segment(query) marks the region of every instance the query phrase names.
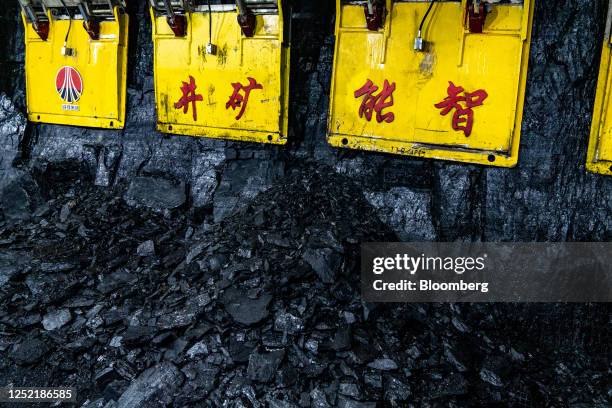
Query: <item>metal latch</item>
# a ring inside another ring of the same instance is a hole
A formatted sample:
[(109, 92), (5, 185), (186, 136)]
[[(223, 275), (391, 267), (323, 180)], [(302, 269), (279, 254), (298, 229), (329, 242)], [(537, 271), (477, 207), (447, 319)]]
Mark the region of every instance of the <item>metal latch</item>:
[(166, 19), (169, 26), (173, 32), (177, 37), (183, 37), (186, 35), (187, 25), (187, 20), (185, 16), (175, 13), (171, 4), (170, 0), (163, 0), (166, 11)]
[(385, 5), (382, 1), (378, 0), (367, 0), (364, 6), (365, 17), (368, 30), (377, 31), (382, 28), (386, 11)]
[[(79, 2), (78, 7), (79, 11), (83, 18), (83, 26), (86, 31), (89, 35), (92, 40), (98, 40), (100, 32), (100, 26), (99, 21), (92, 16), (89, 9), (88, 10), (88, 5), (84, 2)], [(111, 14), (112, 12), (112, 6), (111, 8)]]
[(244, 0), (236, 0), (238, 11), (237, 21), (241, 28), (243, 33), (247, 37), (253, 37), (255, 32), (256, 26), (256, 19), (255, 15), (250, 12), (246, 5)]
[(468, 25), (470, 33), (482, 33), (484, 28), (487, 12), (484, 2), (481, 0), (468, 0), (467, 5), (468, 8), (467, 13)]
[[(20, 0), (21, 7), (25, 14), (28, 21), (32, 23), (32, 26), (34, 30), (43, 41), (45, 41), (48, 39), (50, 26), (49, 21), (45, 21), (38, 17), (37, 13), (32, 4), (30, 0)], [(44, 14), (44, 9), (40, 9), (43, 16)]]

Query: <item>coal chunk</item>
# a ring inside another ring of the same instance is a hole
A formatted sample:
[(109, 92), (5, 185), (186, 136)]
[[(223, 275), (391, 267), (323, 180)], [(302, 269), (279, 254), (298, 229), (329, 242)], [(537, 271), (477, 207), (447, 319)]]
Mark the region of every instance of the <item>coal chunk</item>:
[(215, 222), (219, 222), (241, 208), (250, 199), (254, 198), (257, 194), (270, 188), (273, 182), (284, 174), (284, 164), (281, 162), (276, 162), (265, 160), (252, 159), (234, 162), (230, 162), (224, 170), (221, 179), (219, 186), (215, 193), (213, 203), (214, 208), (213, 213)]
[(164, 407), (170, 405), (174, 394), (183, 383), (184, 377), (174, 364), (167, 362), (163, 362), (144, 371), (139, 377), (135, 379), (117, 401), (117, 408), (151, 408)]
[(411, 390), (409, 385), (401, 381), (394, 377), (389, 377), (386, 382), (385, 387), (385, 399), (393, 402), (404, 401), (408, 400), (411, 395)]
[(433, 398), (438, 398), (452, 396), (464, 395), (468, 393), (468, 382), (462, 374), (455, 373), (447, 376), (440, 381), (431, 383), (428, 391)]
[(25, 269), (27, 268), (27, 263), (29, 262), (29, 258), (26, 254), (18, 252), (3, 250), (5, 251), (0, 251), (0, 289), (14, 277), (21, 273)]
[(308, 249), (303, 253), (303, 258), (311, 267), (323, 283), (334, 283), (338, 273), (342, 264), (342, 258), (339, 254), (332, 250), (327, 248), (320, 248), (318, 249)]
[(134, 206), (142, 206), (151, 208), (155, 210), (175, 209), (183, 205), (186, 201), (186, 187), (184, 182), (176, 182), (168, 179), (157, 177), (137, 177), (132, 180), (125, 195), (125, 199), (128, 204)]
[(341, 396), (338, 401), (338, 403), (337, 407), (340, 408), (377, 408), (378, 404), (375, 402), (363, 402), (352, 400), (352, 399)]
[(141, 257), (146, 257), (155, 255), (155, 246), (153, 241), (152, 240), (148, 240), (138, 245), (137, 250), (137, 255)]
[(251, 354), (249, 358), (249, 362), (247, 370), (247, 374), (248, 378), (254, 381), (266, 383), (271, 381), (275, 376), (285, 354), (284, 350), (275, 350), (270, 352), (260, 351), (256, 351)]
[(217, 380), (220, 372), (219, 368), (203, 362), (196, 363), (192, 363), (184, 367), (182, 371), (185, 375), (187, 379), (185, 386), (181, 390), (181, 396), (183, 396), (190, 400), (200, 400), (205, 399), (208, 394), (214, 389), (217, 384)]
[(29, 338), (14, 346), (11, 355), (12, 359), (18, 364), (23, 365), (32, 364), (38, 361), (50, 350), (46, 343), (39, 338)]
[(67, 324), (72, 318), (70, 311), (67, 309), (60, 309), (47, 313), (43, 318), (42, 322), (44, 329), (50, 331), (55, 330), (60, 328)]
[(25, 175), (7, 184), (0, 193), (0, 207), (6, 219), (14, 221), (26, 220), (30, 218), (35, 208), (42, 203), (42, 199), (40, 195), (40, 190), (37, 184), (31, 176)]
[(223, 303), (227, 312), (231, 315), (234, 321), (246, 325), (253, 325), (260, 322), (268, 316), (268, 305), (272, 299), (272, 295), (266, 294), (262, 295), (256, 299), (252, 299), (248, 298), (246, 293), (238, 289), (232, 288), (226, 290), (223, 296)]
[(387, 358), (383, 358), (381, 359), (377, 359), (368, 364), (368, 367), (378, 370), (385, 371), (395, 370), (399, 367), (398, 366), (394, 360)]
[(502, 387), (503, 383), (499, 375), (491, 370), (483, 367), (480, 371), (479, 373), (480, 377), (483, 381), (492, 385), (496, 387)]
[(292, 334), (300, 332), (304, 329), (304, 323), (300, 318), (293, 315), (289, 313), (280, 313), (275, 317), (274, 327), (276, 331)]

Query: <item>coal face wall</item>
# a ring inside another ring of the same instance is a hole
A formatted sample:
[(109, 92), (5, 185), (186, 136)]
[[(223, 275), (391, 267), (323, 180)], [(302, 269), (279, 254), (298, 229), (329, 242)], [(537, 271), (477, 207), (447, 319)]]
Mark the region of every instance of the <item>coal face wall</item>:
[(102, 130), (57, 126), (24, 124), (25, 104), (23, 30), (16, 0), (5, 3), (0, 15), (0, 90), (3, 94), (0, 119), (3, 128), (0, 184), (5, 185), (29, 168), (45, 163), (81, 162), (99, 185), (128, 184), (138, 177), (149, 176), (162, 177), (187, 186), (190, 205), (212, 211), (216, 220), (223, 219), (247, 199), (268, 188), (298, 162), (315, 163), (322, 171), (343, 173), (362, 187), (365, 197), (402, 240), (564, 241), (569, 240), (610, 240), (612, 179), (587, 173), (584, 166), (606, 13), (604, 0), (558, 0), (537, 2), (519, 165), (514, 169), (500, 169), (334, 149), (326, 145), (325, 134), (334, 40), (333, 31), (334, 4), (330, 1), (295, 1), (294, 8), (291, 87), (290, 146), (283, 148), (159, 134), (155, 129), (151, 27), (146, 0), (130, 1), (129, 73), (126, 128), (122, 131)]
[(604, 0), (537, 0), (519, 166), (511, 170), (334, 149), (325, 144), (325, 136), (333, 47), (333, 1), (294, 1), (291, 89), (290, 145), (284, 148), (160, 134), (155, 129), (151, 31), (146, 0), (129, 0), (130, 28), (127, 122), (123, 131), (28, 124), (26, 120), (23, 30), (16, 1), (9, 0), (0, 11), (0, 378), (19, 386), (76, 386), (82, 407), (131, 407), (194, 406), (257, 407), (260, 400), (271, 407), (486, 406), (608, 406), (609, 305), (605, 304), (368, 304), (361, 302), (358, 276), (359, 242), (393, 240), (610, 241), (612, 178), (588, 174), (584, 167), (606, 9)]

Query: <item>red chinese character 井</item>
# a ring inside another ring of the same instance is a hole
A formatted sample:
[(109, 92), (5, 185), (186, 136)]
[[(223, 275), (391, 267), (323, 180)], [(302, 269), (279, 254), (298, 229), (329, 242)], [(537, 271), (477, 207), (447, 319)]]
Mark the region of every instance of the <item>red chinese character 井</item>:
[[(226, 109), (232, 108), (234, 111), (237, 107), (241, 108), (238, 114), (235, 119), (238, 120), (242, 117), (246, 109), (248, 102), (249, 96), (251, 91), (257, 89), (263, 89), (263, 85), (257, 83), (255, 79), (248, 77), (249, 85), (245, 86), (240, 83), (232, 83), (233, 89), (234, 89), (233, 93), (226, 104)], [(244, 91), (244, 96), (239, 92)]]
[(196, 101), (203, 101), (203, 96), (195, 93), (197, 87), (195, 83), (195, 79), (191, 76), (189, 76), (190, 82), (188, 83), (183, 81), (181, 89), (183, 95), (179, 101), (174, 104), (174, 107), (177, 109), (183, 108), (183, 113), (187, 114), (189, 110), (189, 103), (193, 104), (192, 105), (192, 112), (194, 121), (198, 120), (197, 119)]
[(483, 105), (484, 101), (488, 98), (488, 93), (482, 89), (471, 93), (465, 92), (464, 88), (460, 86), (455, 86), (454, 82), (450, 82), (447, 91), (448, 96), (442, 101), (436, 104), (435, 107), (441, 110), (440, 115), (445, 116), (453, 110), (456, 110), (453, 114), (452, 125), (453, 129), (457, 131), (463, 131), (466, 137), (470, 136), (472, 132), (474, 116), (473, 108)]
[(354, 92), (354, 97), (357, 98), (364, 96), (359, 111), (359, 117), (361, 118), (365, 115), (366, 121), (371, 121), (373, 113), (376, 112), (376, 119), (378, 123), (384, 122), (389, 123), (394, 122), (394, 112), (383, 113), (383, 110), (394, 105), (393, 93), (396, 88), (396, 83), (390, 84), (386, 79), (384, 82), (383, 88), (376, 96), (375, 94), (379, 87), (375, 85), (369, 78), (364, 85)]

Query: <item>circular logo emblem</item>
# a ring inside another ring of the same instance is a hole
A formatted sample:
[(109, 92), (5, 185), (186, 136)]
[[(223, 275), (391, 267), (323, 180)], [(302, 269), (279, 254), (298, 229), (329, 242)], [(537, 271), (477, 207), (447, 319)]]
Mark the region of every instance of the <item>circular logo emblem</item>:
[(63, 66), (58, 72), (56, 76), (56, 89), (59, 95), (65, 102), (74, 103), (80, 99), (83, 91), (83, 83), (81, 75), (75, 68), (68, 66)]

